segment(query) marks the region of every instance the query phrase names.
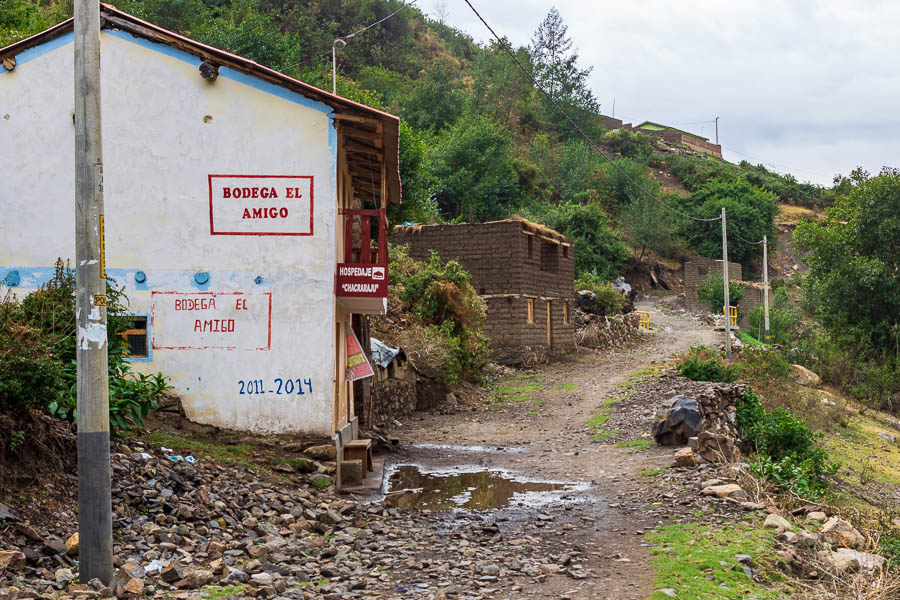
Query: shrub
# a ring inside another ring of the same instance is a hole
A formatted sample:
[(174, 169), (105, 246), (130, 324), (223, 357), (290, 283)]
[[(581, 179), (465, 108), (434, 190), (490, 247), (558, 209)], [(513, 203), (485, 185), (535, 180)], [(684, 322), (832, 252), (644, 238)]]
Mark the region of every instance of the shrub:
[(649, 136), (641, 133), (633, 133), (625, 129), (620, 128), (615, 130), (610, 131), (603, 136), (602, 143), (608, 147), (616, 153), (643, 163), (646, 163), (652, 155), (655, 145), (655, 140)]
[(776, 483), (780, 488), (791, 491), (803, 497), (813, 499), (821, 497), (828, 488), (828, 477), (836, 472), (838, 466), (829, 463), (827, 454), (824, 449), (816, 447), (816, 437), (803, 420), (792, 416), (786, 409), (778, 408), (771, 412), (767, 411), (756, 394), (747, 391), (743, 400), (736, 407), (738, 429), (743, 440), (756, 455), (756, 460), (751, 463), (751, 467), (762, 476)]
[[(800, 321), (800, 312), (788, 295), (784, 287), (780, 286), (774, 289), (769, 316), (770, 325), (771, 343), (783, 345), (789, 345)], [(748, 333), (759, 341), (765, 341), (764, 312), (763, 305), (752, 308), (749, 314), (750, 329)]]
[[(697, 289), (698, 298), (708, 304), (710, 311), (714, 314), (723, 314), (724, 302), (724, 280), (721, 274), (711, 273)], [(744, 297), (745, 289), (745, 285), (739, 281), (729, 280), (729, 297), (731, 306), (737, 306)]]
[(741, 353), (738, 368), (742, 377), (751, 380), (767, 380), (783, 378), (791, 375), (791, 366), (780, 350), (770, 347), (762, 347), (756, 346)]
[(689, 356), (678, 365), (681, 375), (695, 381), (726, 382), (733, 382), (737, 376), (737, 368), (726, 364), (724, 360), (716, 350), (701, 345), (692, 347)]
[(596, 273), (586, 273), (575, 279), (575, 292), (586, 290), (594, 293), (594, 298), (583, 307), (592, 313), (610, 316), (622, 313), (627, 303), (625, 296), (608, 282), (602, 281)]

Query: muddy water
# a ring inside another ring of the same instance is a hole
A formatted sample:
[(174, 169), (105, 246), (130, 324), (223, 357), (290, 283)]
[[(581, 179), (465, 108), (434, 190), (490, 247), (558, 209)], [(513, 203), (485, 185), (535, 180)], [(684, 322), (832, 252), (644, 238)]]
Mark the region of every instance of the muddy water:
[(397, 507), (436, 510), (461, 509), (480, 510), (500, 509), (510, 506), (535, 506), (559, 499), (560, 494), (574, 489), (575, 484), (521, 479), (503, 471), (485, 470), (466, 472), (444, 471), (426, 471), (416, 465), (400, 465), (388, 479), (387, 493), (383, 503)]

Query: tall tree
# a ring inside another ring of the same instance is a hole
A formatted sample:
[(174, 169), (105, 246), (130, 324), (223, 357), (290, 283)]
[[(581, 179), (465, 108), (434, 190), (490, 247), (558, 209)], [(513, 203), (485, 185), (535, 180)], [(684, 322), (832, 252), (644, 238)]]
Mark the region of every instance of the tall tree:
[(532, 39), (531, 49), (535, 70), (535, 76), (555, 101), (572, 105), (585, 110), (596, 112), (599, 106), (588, 86), (587, 80), (593, 68), (579, 69), (578, 64), (578, 53), (572, 50), (572, 40), (568, 35), (568, 28), (556, 8), (552, 7), (547, 16), (537, 29)]

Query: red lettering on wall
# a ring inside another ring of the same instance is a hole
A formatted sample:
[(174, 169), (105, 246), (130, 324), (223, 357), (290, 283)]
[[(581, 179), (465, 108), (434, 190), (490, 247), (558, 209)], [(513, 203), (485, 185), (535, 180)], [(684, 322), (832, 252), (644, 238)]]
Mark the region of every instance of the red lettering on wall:
[(247, 310), (247, 304), (246, 299), (242, 298), (238, 298), (236, 301), (235, 309), (238, 310)]

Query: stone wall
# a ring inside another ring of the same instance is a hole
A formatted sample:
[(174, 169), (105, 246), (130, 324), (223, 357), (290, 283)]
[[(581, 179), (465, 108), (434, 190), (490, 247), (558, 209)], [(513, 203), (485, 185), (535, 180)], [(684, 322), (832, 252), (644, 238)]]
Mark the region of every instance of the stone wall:
[(395, 227), (391, 240), (395, 244), (408, 244), (410, 256), (418, 260), (428, 260), (431, 250), (437, 251), (442, 260), (456, 259), (471, 274), (473, 286), (487, 304), (487, 317), (484, 330), (491, 342), (494, 359), (505, 364), (531, 363), (542, 360), (548, 355), (566, 353), (574, 351), (574, 249), (570, 240), (553, 231), (516, 219), (490, 223)]

